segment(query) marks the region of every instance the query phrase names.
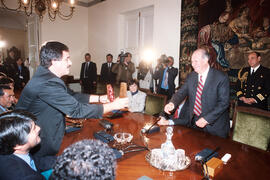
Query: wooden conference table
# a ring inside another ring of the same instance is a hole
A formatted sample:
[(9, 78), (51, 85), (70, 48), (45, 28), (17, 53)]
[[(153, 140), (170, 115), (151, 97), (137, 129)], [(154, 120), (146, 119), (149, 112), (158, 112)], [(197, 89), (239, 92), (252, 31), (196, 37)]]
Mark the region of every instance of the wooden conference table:
[[(189, 156), (191, 160), (191, 165), (185, 170), (173, 172), (165, 172), (153, 167), (146, 161), (145, 157), (148, 151), (132, 152), (126, 154), (117, 161), (117, 180), (132, 180), (137, 179), (142, 176), (147, 176), (153, 179), (166, 179), (171, 180), (190, 179), (194, 180), (198, 179), (202, 179), (203, 175), (200, 163), (195, 161), (194, 158), (197, 153), (205, 148), (208, 148), (213, 150), (220, 146), (218, 153), (220, 158), (226, 153), (230, 153), (232, 157), (219, 173), (213, 179), (225, 179), (223, 180), (240, 179), (242, 180), (247, 179), (270, 179), (270, 152), (263, 151), (228, 139), (225, 139), (192, 129), (181, 126), (174, 126), (174, 134), (172, 140), (176, 149), (180, 148), (185, 150), (187, 156)], [(121, 118), (108, 120), (114, 124), (113, 128), (115, 132), (125, 132), (130, 133), (134, 136), (132, 141), (139, 145), (143, 145), (140, 131), (144, 125), (155, 122), (156, 118), (151, 116), (139, 113), (125, 113)], [(60, 154), (69, 145), (83, 139), (92, 139), (94, 132), (105, 129), (97, 122), (100, 120), (92, 119), (88, 119), (84, 121), (82, 129), (77, 131), (66, 134), (61, 145)], [(147, 135), (146, 139), (150, 149), (155, 148), (160, 148), (161, 144), (166, 140), (166, 127), (161, 127), (160, 132)]]

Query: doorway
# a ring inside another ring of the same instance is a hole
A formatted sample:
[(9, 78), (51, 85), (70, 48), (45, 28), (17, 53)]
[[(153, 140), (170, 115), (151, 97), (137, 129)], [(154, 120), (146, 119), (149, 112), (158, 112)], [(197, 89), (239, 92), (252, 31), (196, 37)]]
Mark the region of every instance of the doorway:
[(30, 73), (31, 78), (34, 72), (35, 72), (37, 67), (39, 63), (38, 51), (39, 43), (39, 20), (37, 16), (33, 15), (27, 18), (23, 12), (16, 12), (10, 11), (0, 8), (0, 39), (1, 43), (0, 52), (0, 59), (3, 64), (10, 56), (10, 50), (16, 51), (15, 56), (11, 58), (16, 58), (20, 57), (25, 61), (25, 65), (28, 66)]
[[(134, 63), (136, 68), (139, 64), (142, 59), (143, 53), (144, 50), (149, 49), (153, 49), (153, 28), (154, 10), (154, 6), (150, 6), (148, 7), (142, 8), (137, 10), (128, 12), (123, 14), (123, 25), (124, 29), (123, 36), (124, 34), (123, 41), (123, 45), (124, 49), (126, 52), (130, 52), (132, 55), (132, 60)], [(133, 72), (133, 78), (137, 77), (137, 67), (135, 72), (134, 74)]]

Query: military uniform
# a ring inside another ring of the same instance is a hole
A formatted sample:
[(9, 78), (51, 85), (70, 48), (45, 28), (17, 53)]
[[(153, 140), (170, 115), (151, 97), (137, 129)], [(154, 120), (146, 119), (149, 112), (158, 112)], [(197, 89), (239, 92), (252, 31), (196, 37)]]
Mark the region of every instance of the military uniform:
[[(256, 70), (254, 74), (251, 74), (251, 69), (250, 67), (244, 68), (239, 70), (238, 74), (237, 89), (238, 105), (241, 106), (245, 106), (254, 107), (262, 109), (267, 110), (267, 99), (270, 93), (270, 73), (269, 69), (260, 65), (260, 67)], [(239, 100), (240, 97), (253, 98), (258, 102), (250, 105), (243, 102), (243, 101)]]

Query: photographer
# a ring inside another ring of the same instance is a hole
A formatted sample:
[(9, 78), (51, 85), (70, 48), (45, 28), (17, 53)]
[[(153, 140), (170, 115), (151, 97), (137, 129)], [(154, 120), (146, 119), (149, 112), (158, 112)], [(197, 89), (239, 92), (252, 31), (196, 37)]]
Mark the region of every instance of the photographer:
[(114, 64), (112, 68), (112, 72), (117, 74), (116, 79), (116, 84), (119, 84), (121, 82), (127, 82), (127, 83), (132, 79), (132, 75), (135, 71), (135, 66), (133, 62), (131, 62), (132, 54), (128, 52), (124, 54), (119, 54), (117, 64)]
[(169, 56), (165, 61), (161, 62), (161, 64), (159, 68), (156, 68), (156, 70), (153, 76), (154, 79), (159, 81), (158, 82), (157, 93), (162, 94), (167, 96), (167, 100), (169, 100), (172, 96), (175, 91), (175, 85), (174, 81), (178, 73), (178, 69), (173, 67), (174, 62), (174, 58), (171, 56)]

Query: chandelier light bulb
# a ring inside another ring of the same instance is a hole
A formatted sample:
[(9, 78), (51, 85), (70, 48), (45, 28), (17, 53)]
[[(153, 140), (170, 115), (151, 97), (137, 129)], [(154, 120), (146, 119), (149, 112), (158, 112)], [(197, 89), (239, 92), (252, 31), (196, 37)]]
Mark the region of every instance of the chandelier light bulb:
[(54, 0), (52, 4), (52, 9), (56, 10), (58, 6), (58, 5)]
[(22, 0), (22, 2), (25, 6), (26, 5), (29, 3), (28, 0)]
[(70, 8), (70, 12), (68, 13), (64, 13), (60, 11), (61, 8), (59, 7), (63, 1), (64, 0), (17, 0), (17, 7), (15, 8), (6, 7), (8, 6), (5, 4), (5, 0), (0, 0), (0, 7), (11, 11), (15, 11), (19, 12), (24, 11), (25, 15), (29, 17), (30, 16), (35, 12), (39, 17), (41, 21), (47, 9), (47, 12), (50, 20), (53, 21), (56, 19), (56, 16), (60, 17), (63, 20), (68, 20), (72, 18), (74, 12), (75, 6), (74, 8), (75, 2), (75, 0), (69, 0)]
[(70, 3), (72, 7), (74, 6), (75, 2), (75, 0), (70, 0)]

